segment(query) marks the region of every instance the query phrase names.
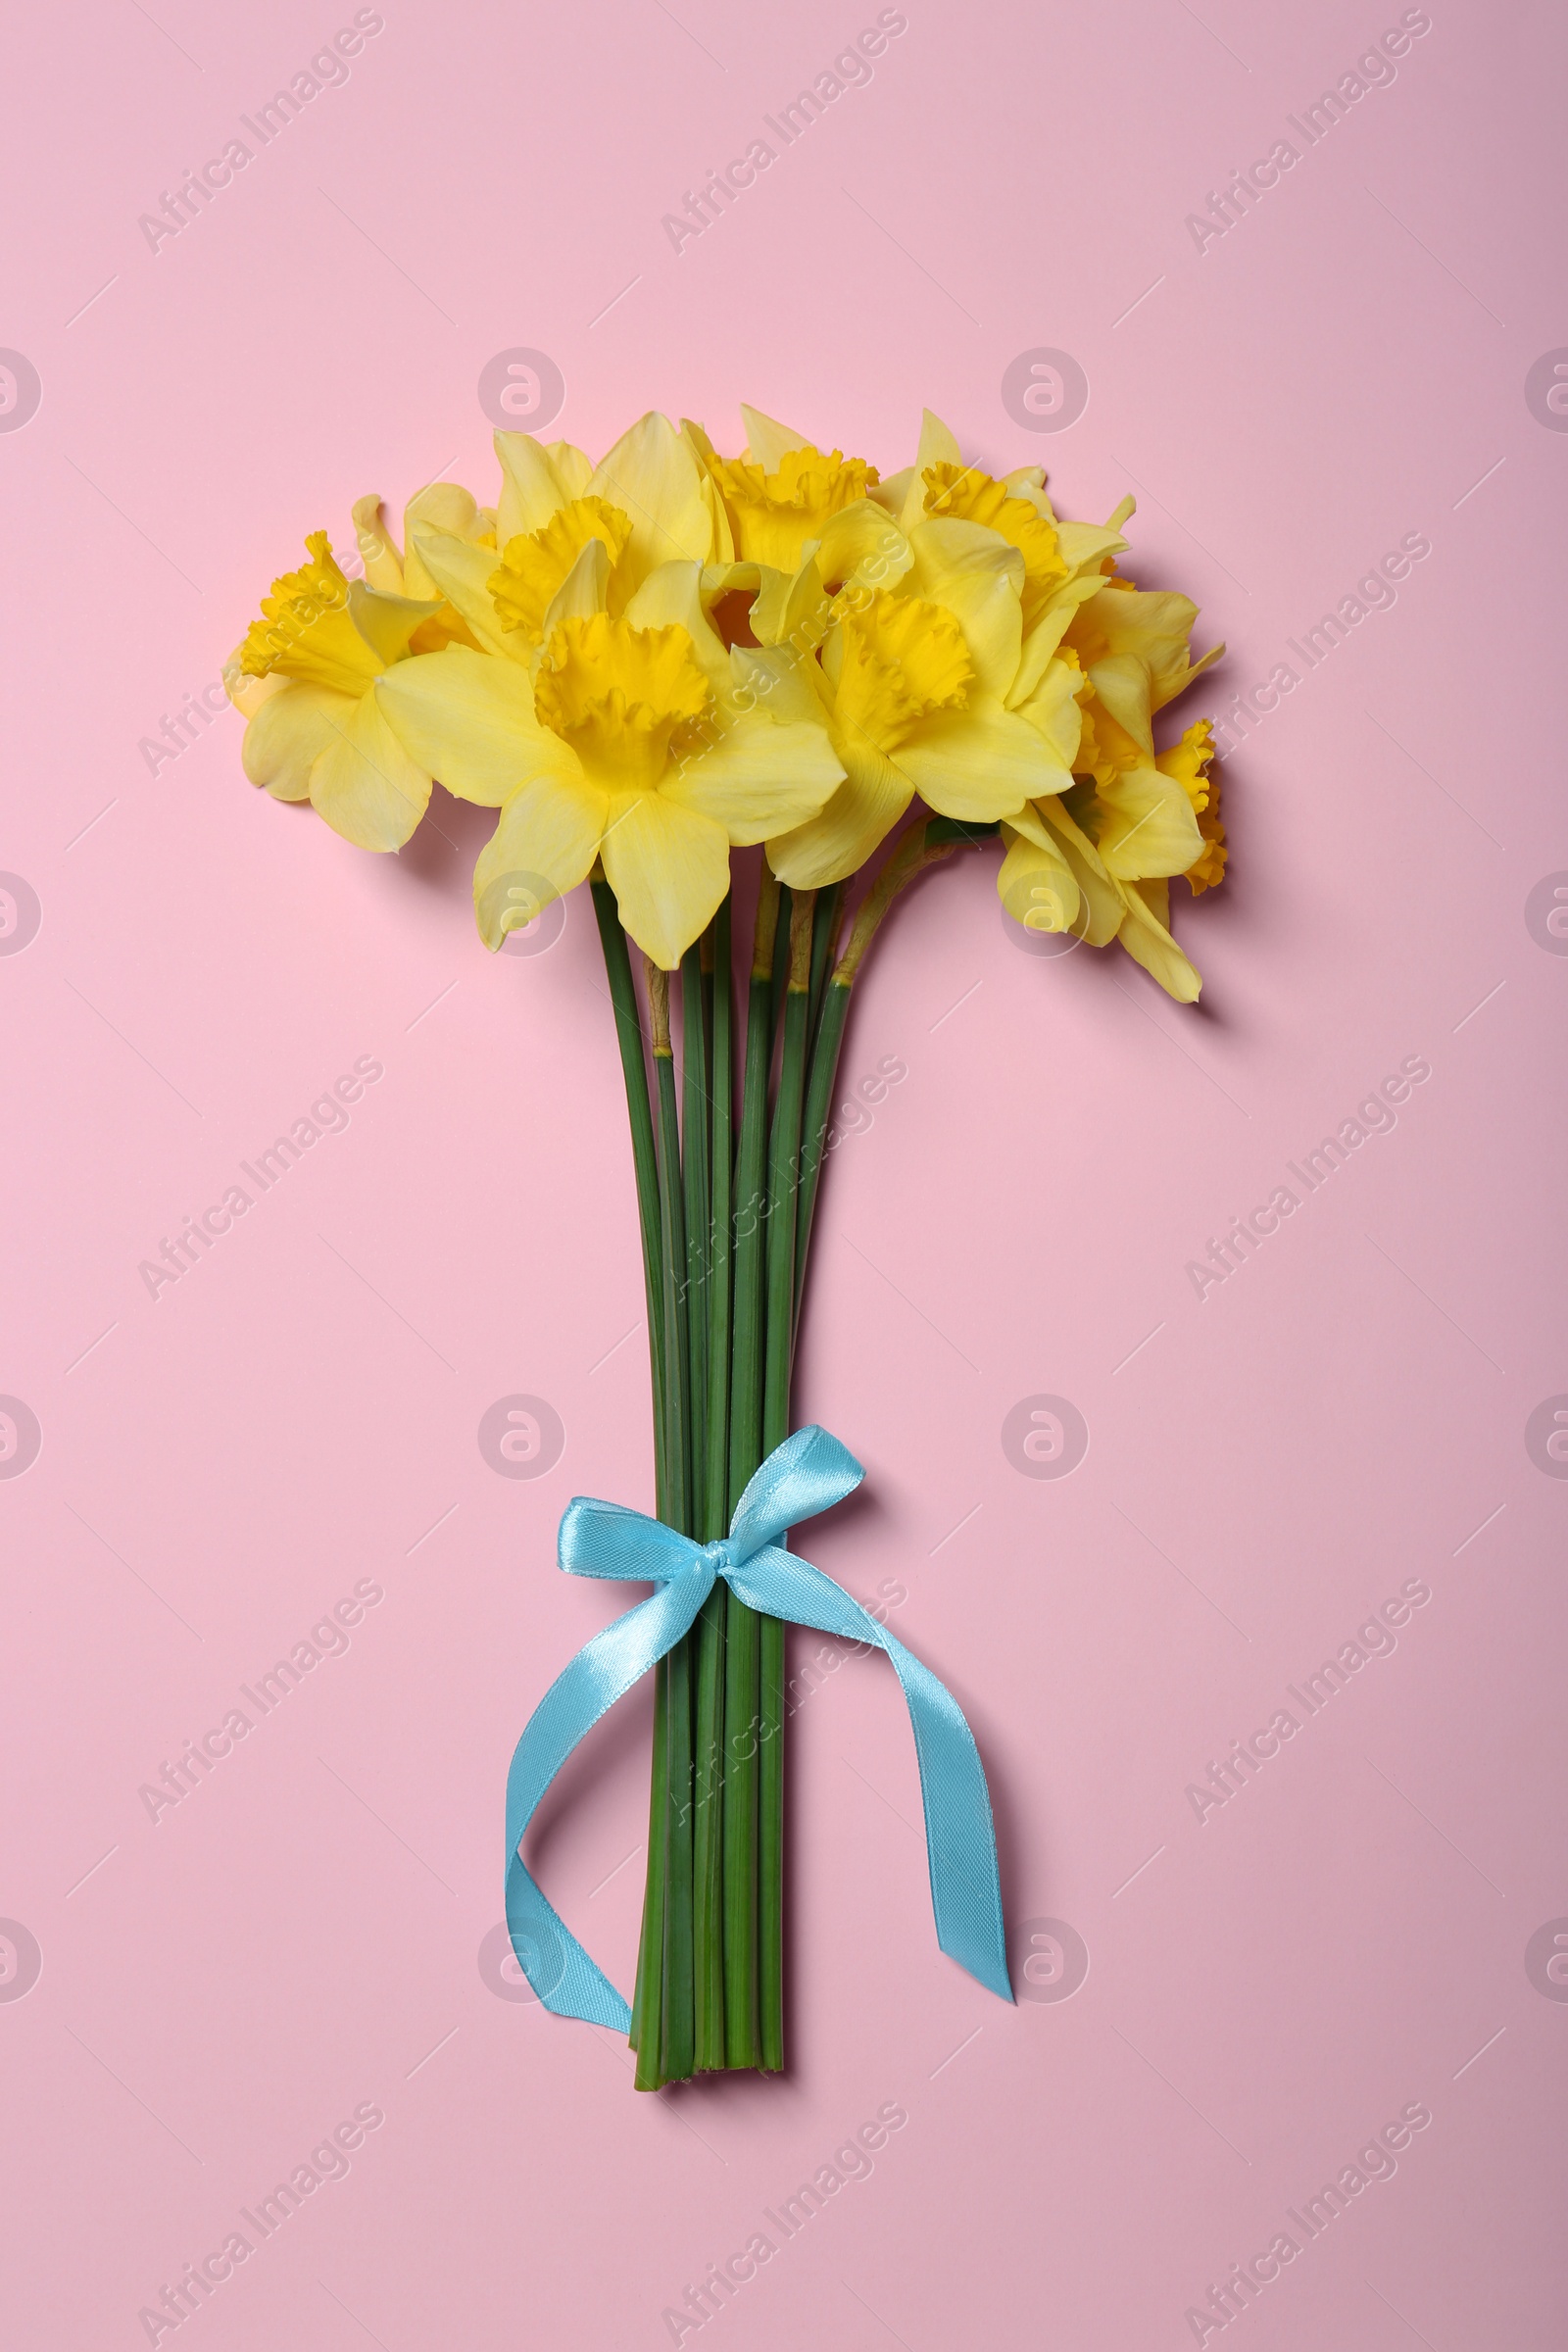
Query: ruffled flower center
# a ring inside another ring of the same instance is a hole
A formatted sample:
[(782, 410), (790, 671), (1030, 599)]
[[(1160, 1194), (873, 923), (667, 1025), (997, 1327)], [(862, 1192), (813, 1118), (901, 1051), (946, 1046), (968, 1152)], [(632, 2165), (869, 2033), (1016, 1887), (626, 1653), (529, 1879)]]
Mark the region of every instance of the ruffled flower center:
[(643, 631), (605, 613), (567, 619), (552, 630), (535, 683), (535, 709), (540, 721), (571, 746), (594, 782), (614, 791), (654, 790), (662, 778), (672, 750), (694, 734), (710, 704), (710, 690), (688, 631), (677, 624)]
[(631, 518), (604, 499), (590, 495), (563, 505), (537, 533), (515, 535), (508, 542), (499, 566), (487, 583), (504, 628), (521, 630), (533, 645), (542, 641), (548, 609), (585, 547), (597, 538), (607, 547), (612, 572), (631, 535)]
[(808, 445), (784, 454), (777, 471), (768, 475), (759, 464), (710, 458), (710, 468), (728, 509), (740, 560), (764, 564), (791, 574), (798, 568), (804, 545), (819, 536), (830, 517), (866, 496), (879, 477), (876, 468), (835, 450), (827, 455)]
[(970, 520), (995, 530), (1023, 556), (1025, 566), (1023, 593), (1023, 627), (1027, 632), (1068, 571), (1055, 529), (1029, 501), (1009, 492), (1005, 484), (975, 467), (945, 462), (923, 468), (924, 512), (930, 518)]
[(1206, 847), (1186, 874), (1195, 896), (1222, 882), (1228, 858), (1225, 830), (1219, 814), (1220, 786), (1218, 777), (1207, 772), (1213, 750), (1211, 723), (1204, 719), (1187, 730), (1176, 746), (1158, 756), (1156, 765), (1164, 774), (1181, 783), (1188, 796)]
[(300, 569), (277, 576), (261, 605), (261, 617), (251, 623), (240, 651), (240, 668), (245, 675), (259, 678), (272, 673), (360, 696), (385, 666), (354, 625), (349, 610), (349, 583), (331, 554), (329, 534), (321, 530), (308, 535), (306, 545), (311, 561)]
[(941, 710), (963, 708), (975, 673), (960, 626), (947, 609), (928, 601), (880, 590), (867, 596), (852, 592), (838, 600), (836, 611), (842, 633), (842, 659), (834, 706), (841, 724), (858, 731), (885, 753), (893, 751), (921, 719)]
[[(1081, 697), (1081, 728), (1079, 749), (1073, 763), (1076, 773), (1093, 775), (1102, 784), (1108, 785), (1121, 773), (1148, 764), (1148, 755), (1112, 715), (1091, 686)], [(1075, 666), (1082, 666), (1075, 649), (1063, 646), (1058, 657)]]

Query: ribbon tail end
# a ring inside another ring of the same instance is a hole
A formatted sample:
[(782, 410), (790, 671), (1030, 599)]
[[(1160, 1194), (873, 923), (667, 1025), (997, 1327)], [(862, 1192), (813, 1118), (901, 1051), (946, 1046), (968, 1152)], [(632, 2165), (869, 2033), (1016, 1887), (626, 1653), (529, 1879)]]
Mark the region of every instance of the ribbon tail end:
[(956, 1949), (951, 1943), (943, 1942), (942, 1949), (980, 1985), (1010, 2006), (1015, 2005), (1015, 1995), (1012, 1987), (1004, 1950)]
[(569, 1998), (560, 1998), (560, 1989), (539, 1996), (543, 2005), (556, 2015), (604, 2027), (629, 2037), (632, 2012), (625, 2000), (608, 1981), (601, 1979), (600, 1984), (585, 1990), (578, 1987)]

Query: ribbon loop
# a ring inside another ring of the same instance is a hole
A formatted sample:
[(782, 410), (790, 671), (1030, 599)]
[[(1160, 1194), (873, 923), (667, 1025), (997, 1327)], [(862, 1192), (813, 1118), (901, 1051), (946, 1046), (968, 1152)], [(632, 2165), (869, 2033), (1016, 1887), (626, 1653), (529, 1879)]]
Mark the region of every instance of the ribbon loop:
[(894, 1666), (908, 1708), (920, 1774), (934, 1916), (940, 1947), (990, 1989), (1010, 2002), (994, 1829), (984, 1771), (966, 1719), (942, 1683), (829, 1577), (779, 1544), (797, 1522), (841, 1501), (863, 1479), (863, 1469), (837, 1440), (814, 1424), (794, 1434), (760, 1467), (736, 1506), (728, 1539), (705, 1545), (630, 1508), (582, 1497), (572, 1498), (561, 1523), (558, 1561), (567, 1573), (654, 1582), (658, 1590), (587, 1642), (541, 1699), (517, 1745), (508, 1777), (506, 1908), (514, 1950), (539, 2000), (557, 2014), (629, 2031), (630, 2009), (550, 1905), (519, 1858), (519, 1841), (556, 1774), (594, 1724), (685, 1635), (720, 1577), (757, 1611), (882, 1649)]
[(738, 1565), (765, 1546), (775, 1544), (801, 1520), (814, 1516), (845, 1498), (864, 1478), (863, 1468), (841, 1443), (817, 1425), (808, 1425), (785, 1440), (759, 1468), (744, 1491), (732, 1517), (729, 1542)]
[(689, 1539), (661, 1522), (620, 1505), (579, 1496), (571, 1499), (561, 1523), (558, 1538), (558, 1563), (564, 1572), (598, 1578), (666, 1583), (690, 1570), (695, 1547)]

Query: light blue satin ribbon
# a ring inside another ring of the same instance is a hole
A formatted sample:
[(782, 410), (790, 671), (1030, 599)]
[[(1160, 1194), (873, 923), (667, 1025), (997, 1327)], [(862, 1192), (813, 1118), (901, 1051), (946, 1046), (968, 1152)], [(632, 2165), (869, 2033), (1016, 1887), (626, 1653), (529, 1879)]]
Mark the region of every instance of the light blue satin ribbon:
[(822, 1428), (811, 1425), (787, 1439), (757, 1471), (736, 1508), (727, 1540), (705, 1545), (632, 1509), (580, 1496), (570, 1501), (560, 1526), (559, 1564), (567, 1573), (655, 1583), (661, 1589), (588, 1642), (543, 1697), (519, 1740), (508, 1776), (506, 1911), (514, 1951), (536, 1995), (554, 2013), (629, 2032), (630, 2009), (558, 1915), (520, 1860), (518, 1847), (541, 1799), (568, 1756), (595, 1723), (686, 1634), (720, 1577), (751, 1609), (883, 1649), (895, 1667), (908, 1707), (920, 1774), (933, 1905), (939, 1945), (985, 1986), (1010, 2002), (993, 1819), (983, 1768), (965, 1717), (943, 1684), (829, 1577), (779, 1546), (791, 1526), (842, 1500), (865, 1475), (850, 1452)]

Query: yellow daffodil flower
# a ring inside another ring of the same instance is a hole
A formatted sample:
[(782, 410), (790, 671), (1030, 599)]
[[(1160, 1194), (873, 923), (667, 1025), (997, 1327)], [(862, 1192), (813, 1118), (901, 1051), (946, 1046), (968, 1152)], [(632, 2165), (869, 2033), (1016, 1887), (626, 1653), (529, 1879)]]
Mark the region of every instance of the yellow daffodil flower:
[[(999, 878), (999, 893), (1007, 911), (1033, 931), (1071, 932), (1097, 947), (1116, 939), (1177, 1001), (1196, 1002), (1200, 978), (1170, 936), (1169, 879), (1185, 875), (1196, 894), (1221, 881), (1227, 855), (1218, 809), (1218, 782), (1206, 772), (1213, 753), (1209, 721), (1200, 721), (1150, 765), (1117, 769), (1106, 761), (1068, 793), (1016, 813), (1002, 829), (1006, 852)], [(1103, 712), (1095, 723), (1097, 736), (1109, 731)]]
[(495, 548), (497, 521), (495, 509), (480, 508), (469, 492), (455, 483), (437, 482), (423, 487), (404, 509), (404, 547), (400, 549), (389, 529), (382, 501), (375, 493), (356, 501), (351, 512), (367, 584), (381, 592), (434, 602), (438, 610), (415, 632), (410, 649), (414, 654), (435, 651), (452, 642), (473, 643), (471, 632), (426, 569), (417, 549), (416, 536), (422, 531), (438, 531), (474, 547)]
[(1180, 782), (1190, 799), (1205, 846), (1202, 855), (1184, 873), (1195, 896), (1221, 884), (1228, 858), (1225, 830), (1219, 813), (1220, 781), (1210, 768), (1213, 753), (1211, 721), (1203, 720), (1187, 729), (1177, 745), (1157, 756), (1156, 764), (1162, 772)]
[(597, 543), (607, 561), (605, 609), (617, 618), (653, 571), (673, 560), (707, 564), (729, 550), (716, 540), (716, 497), (695, 446), (664, 417), (654, 412), (640, 419), (597, 465), (565, 441), (545, 446), (524, 433), (497, 432), (494, 440), (503, 474), (493, 545), (477, 544), (436, 521), (413, 529), (410, 543), (437, 588), (466, 622), (473, 644), (534, 670), (559, 614), (557, 601), (586, 548)]
[(1122, 577), (1106, 576), (1094, 594), (1077, 606), (1063, 633), (1062, 644), (1072, 650), (1109, 716), (1151, 760), (1153, 754), (1152, 718), (1220, 657), (1224, 646), (1215, 646), (1196, 664), (1191, 660), (1189, 642), (1199, 610), (1184, 594), (1141, 592)]
[[(1227, 858), (1224, 829), (1218, 815), (1219, 780), (1207, 772), (1213, 750), (1209, 721), (1200, 721), (1185, 732), (1179, 743), (1156, 757), (1158, 771), (1181, 784), (1194, 809), (1203, 847), (1200, 857), (1182, 872), (1195, 896), (1222, 881)], [(1171, 937), (1168, 877), (1148, 876), (1122, 885), (1127, 910), (1118, 934), (1121, 943), (1167, 992), (1182, 1001), (1197, 1001), (1200, 978)]]
[(1022, 558), (1023, 641), (1006, 707), (1035, 726), (1059, 771), (1054, 793), (1004, 819), (1005, 854), (998, 884), (1004, 905), (1031, 928), (1072, 932), (1098, 946), (1117, 938), (1176, 998), (1195, 1001), (1200, 979), (1168, 933), (1168, 879), (1185, 873), (1197, 892), (1220, 880), (1226, 859), (1215, 786), (1204, 775), (1210, 749), (1206, 724), (1190, 730), (1176, 750), (1155, 755), (1152, 718), (1224, 652), (1218, 646), (1194, 664), (1188, 645), (1198, 609), (1182, 595), (1142, 593), (1114, 571), (1134, 501), (1125, 499), (1103, 527), (1070, 523), (1055, 516), (1037, 466), (999, 479), (964, 462), (956, 441), (940, 419), (925, 412), (916, 463), (879, 491), (907, 530), (922, 516), (962, 515), (1001, 534)]
[(925, 411), (915, 465), (891, 478), (873, 496), (884, 500), (907, 532), (923, 518), (967, 518), (988, 523), (1017, 548), (1026, 562), (1023, 593), (1025, 649), (1015, 689), (1015, 708), (1034, 691), (1045, 663), (1054, 652), (1072, 612), (1102, 584), (1102, 565), (1127, 547), (1118, 527), (1134, 510), (1129, 498), (1103, 527), (1059, 519), (1046, 494), (1044, 472), (1039, 466), (1019, 468), (1000, 479), (963, 461), (957, 441), (941, 419)]
[(648, 414), (597, 465), (570, 443), (498, 432), (501, 488), (493, 510), (454, 483), (429, 484), (406, 507), (400, 549), (373, 495), (353, 509), (367, 578), (349, 583), (318, 532), (303, 569), (279, 577), (224, 675), (246, 718), (245, 771), (280, 799), (310, 799), (339, 833), (369, 848), (401, 847), (427, 806), (432, 780), (501, 813), (473, 882), (480, 930), (489, 945), (603, 863), (630, 932), (662, 967), (673, 968), (727, 890), (730, 846), (764, 842), (777, 876), (802, 890), (845, 880), (866, 860), (914, 799), (960, 822), (1001, 825), (1003, 903), (1029, 925), (1123, 945), (1176, 998), (1195, 999), (1200, 980), (1169, 933), (1169, 880), (1185, 875), (1196, 894), (1222, 880), (1227, 856), (1206, 722), (1157, 752), (1153, 720), (1224, 649), (1191, 660), (1196, 606), (1180, 594), (1143, 592), (1117, 571), (1130, 498), (1100, 527), (1057, 517), (1037, 465), (998, 478), (966, 461), (949, 428), (926, 411), (914, 464), (889, 477), (747, 407), (742, 457), (720, 458), (700, 425)]
[(1152, 752), (1133, 739), (1091, 691), (1083, 709), (1078, 770), (1095, 778), (1096, 840), (1108, 870), (1126, 881), (1183, 873), (1201, 857), (1203, 846), (1191, 796)]
[(1087, 677), (1097, 697), (1152, 760), (1152, 717), (1224, 652), (1218, 646), (1194, 664), (1187, 646), (1198, 609), (1182, 595), (1146, 595), (1114, 573), (1115, 559), (1127, 549), (1120, 527), (1136, 509), (1131, 497), (1123, 501), (1104, 527), (1063, 521), (1053, 511), (1039, 466), (1020, 469), (1000, 480), (963, 462), (956, 441), (942, 421), (926, 412), (916, 466), (894, 479), (906, 529), (917, 515), (960, 514), (989, 524), (1018, 548), (1025, 560), (1023, 651), (1008, 702), (1059, 739), (1068, 696), (1082, 693), (1052, 668), (1063, 652)]
[(743, 407), (749, 447), (743, 459), (723, 460), (714, 455), (699, 427), (686, 427), (705, 457), (727, 517), (735, 561), (760, 564), (790, 577), (798, 571), (808, 543), (819, 541), (832, 518), (862, 500), (879, 479), (875, 468), (837, 450), (824, 454), (803, 436), (751, 408)]
[(770, 863), (797, 888), (832, 883), (856, 871), (918, 794), (937, 812), (971, 822), (989, 822), (1072, 781), (1038, 728), (1006, 707), (1021, 652), (1023, 558), (996, 529), (957, 519), (922, 520), (907, 535), (875, 508), (848, 511), (841, 517), (852, 542), (862, 542), (861, 514), (871, 518), (863, 543), (833, 554), (833, 523), (798, 578), (807, 607), (823, 594), (812, 568), (846, 574), (828, 609), (817, 677), (845, 782), (819, 817), (769, 845)]
[(411, 837), (430, 799), (431, 775), (412, 760), (382, 716), (374, 690), (393, 665), (403, 665), (416, 633), (440, 610), (436, 604), (348, 581), (333, 558), (324, 530), (307, 538), (308, 564), (277, 579), (223, 673), (231, 698), (248, 720), (241, 758), (248, 778), (282, 801), (309, 800), (334, 830), (363, 848), (396, 851)]
[(475, 912), (487, 946), (498, 948), (507, 929), (584, 880), (601, 859), (627, 929), (656, 963), (670, 970), (707, 924), (730, 886), (729, 846), (755, 843), (815, 815), (843, 776), (812, 690), (777, 651), (723, 647), (702, 601), (702, 560), (663, 564), (646, 575), (616, 612), (609, 608), (613, 542), (592, 530), (546, 610), (533, 662), (456, 647), (401, 666), (380, 688), (385, 709), (410, 757), (468, 798), (501, 808), (499, 823), (474, 871)]

